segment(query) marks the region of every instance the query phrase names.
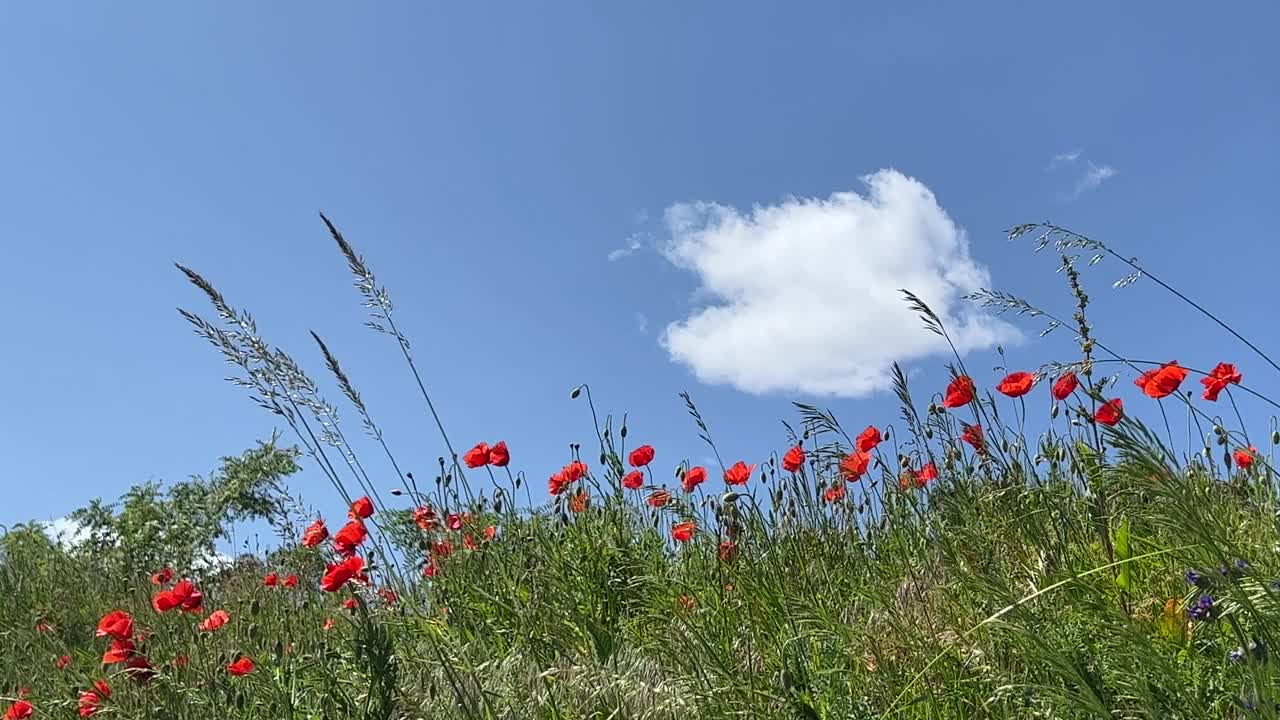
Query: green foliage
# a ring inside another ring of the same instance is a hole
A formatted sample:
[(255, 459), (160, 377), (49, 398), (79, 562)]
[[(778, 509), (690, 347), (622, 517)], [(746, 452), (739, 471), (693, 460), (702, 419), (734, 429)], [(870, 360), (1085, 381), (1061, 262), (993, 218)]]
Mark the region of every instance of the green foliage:
[(273, 525), (285, 525), (289, 516), (289, 496), (282, 484), (283, 479), (297, 471), (298, 449), (278, 447), (273, 439), (236, 456), (222, 457), (220, 469), (207, 478), (195, 477), (165, 487), (155, 481), (133, 486), (117, 503), (107, 504), (97, 499), (67, 516), (85, 537), (74, 546), (75, 551), (120, 572), (135, 573), (168, 566), (189, 572), (199, 560), (213, 556), (218, 540), (225, 538), (233, 523), (259, 519)]

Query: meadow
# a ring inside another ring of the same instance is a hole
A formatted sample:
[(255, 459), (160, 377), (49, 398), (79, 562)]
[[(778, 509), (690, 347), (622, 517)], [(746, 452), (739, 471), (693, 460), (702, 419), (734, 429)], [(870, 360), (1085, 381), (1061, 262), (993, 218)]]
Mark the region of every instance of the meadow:
[[(181, 267), (212, 312), (182, 311), (194, 330), (236, 369), (235, 384), (290, 433), (222, 460), (219, 472), (174, 485), (140, 485), (114, 503), (92, 502), (71, 516), (83, 530), (72, 543), (36, 523), (8, 528), (0, 540), (0, 709), (6, 718), (440, 718), (655, 719), (1278, 718), (1280, 684), (1268, 651), (1280, 638), (1280, 507), (1272, 455), (1280, 435), (1245, 428), (1236, 401), (1280, 407), (1249, 389), (1245, 377), (1280, 367), (1219, 318), (1231, 356), (1209, 369), (1145, 362), (1115, 354), (1093, 331), (1081, 271), (1101, 259), (1126, 268), (1118, 284), (1149, 283), (1194, 313), (1205, 310), (1106, 244), (1053, 225), (1020, 225), (1009, 235), (1029, 251), (1055, 253), (1073, 313), (1062, 317), (995, 290), (969, 298), (993, 312), (1021, 315), (1075, 338), (1076, 355), (995, 377), (970, 372), (957, 354), (944, 387), (916, 387), (894, 366), (900, 416), (843, 421), (820, 407), (798, 403), (776, 448), (761, 448), (758, 458), (720, 457), (711, 427), (685, 394), (691, 430), (716, 458), (716, 466), (691, 465), (644, 443), (645, 429), (597, 411), (589, 386), (572, 389), (597, 442), (574, 450), (557, 472), (519, 471), (519, 451), (494, 438), (458, 443), (437, 411), (390, 300), (368, 264), (326, 219), (376, 333), (405, 363), (407, 391), (421, 394), (443, 455), (434, 478), (406, 474), (333, 350), (315, 338), (327, 370), (322, 380), (260, 335), (253, 318), (193, 269)], [(303, 462), (321, 472), (350, 509), (346, 516), (315, 517), (294, 498), (287, 481)], [(268, 523), (280, 536), (277, 548), (216, 563), (214, 549), (243, 521)], [(928, 330), (947, 340), (947, 328), (924, 299), (903, 293)], [(321, 385), (336, 389), (346, 425)]]

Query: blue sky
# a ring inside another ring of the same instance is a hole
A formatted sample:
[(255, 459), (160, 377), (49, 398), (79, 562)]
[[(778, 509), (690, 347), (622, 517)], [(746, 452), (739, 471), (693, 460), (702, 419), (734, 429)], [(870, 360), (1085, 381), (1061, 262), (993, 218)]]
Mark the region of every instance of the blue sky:
[[(253, 311), (265, 336), (324, 376), (306, 331), (323, 334), (354, 378), (404, 464), (426, 477), (442, 449), (393, 344), (361, 327), (363, 309), (315, 212), (334, 218), (389, 288), (455, 443), (507, 439), (516, 465), (540, 482), (566, 459), (567, 445), (593, 436), (586, 405), (569, 401), (569, 388), (589, 381), (603, 410), (630, 411), (632, 440), (658, 446), (659, 468), (706, 457), (676, 392), (691, 391), (728, 460), (783, 449), (792, 398), (827, 405), (854, 428), (898, 416), (877, 369), (900, 350), (920, 393), (942, 387), (944, 360), (902, 323), (891, 289), (902, 278), (926, 285), (969, 330), (969, 363), (981, 383), (995, 382), (993, 341), (1013, 339), (1009, 328), (967, 315), (954, 295), (980, 280), (1061, 310), (1070, 305), (1049, 258), (1003, 240), (1002, 230), (1021, 221), (1050, 219), (1115, 243), (1270, 347), (1279, 345), (1269, 298), (1279, 251), (1272, 237), (1280, 113), (1278, 10), (1268, 2), (1195, 7), (1175, 14), (1167, 4), (752, 3), (505, 3), (271, 3), (5, 4), (0, 10), (0, 191), (5, 249), (0, 281), (5, 340), (0, 357), (0, 524), (59, 517), (93, 496), (115, 497), (132, 483), (198, 474), (271, 433), (276, 423), (226, 382), (223, 362), (189, 331), (173, 308), (207, 309), (170, 263), (180, 261), (207, 275), (233, 303)], [(1277, 380), (1240, 346), (1147, 284), (1113, 292), (1118, 266), (1090, 270), (1099, 334), (1132, 355), (1199, 366), (1235, 359), (1251, 386), (1274, 391)], [(1011, 365), (1029, 367), (1066, 354), (1070, 337), (1036, 341), (1037, 326), (1023, 326), (1024, 341), (1006, 344)], [(294, 484), (316, 506), (335, 505), (322, 476), (308, 468)]]

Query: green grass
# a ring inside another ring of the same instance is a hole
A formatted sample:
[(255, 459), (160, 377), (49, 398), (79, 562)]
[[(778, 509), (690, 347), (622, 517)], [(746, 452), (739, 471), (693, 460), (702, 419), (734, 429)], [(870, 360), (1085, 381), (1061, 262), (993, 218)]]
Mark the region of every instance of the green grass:
[[(1111, 250), (1063, 230), (1046, 227), (1046, 240), (1062, 252), (1078, 315), (1062, 325), (1076, 332), (1081, 355), (1064, 365), (1048, 364), (1032, 394), (1016, 401), (986, 392), (960, 407), (942, 409), (942, 387), (917, 397), (901, 371), (894, 381), (903, 412), (873, 453), (868, 473), (852, 483), (838, 471), (858, 432), (817, 407), (797, 406), (796, 432), (762, 461), (744, 486), (725, 487), (718, 467), (690, 494), (676, 477), (646, 474), (640, 491), (622, 487), (628, 455), (645, 431), (597, 414), (588, 387), (572, 392), (588, 408), (599, 446), (578, 451), (591, 470), (552, 499), (506, 468), (467, 468), (447, 459), (432, 480), (401, 475), (397, 489), (373, 484), (366, 469), (382, 454), (398, 476), (400, 467), (356, 389), (326, 346), (325, 362), (373, 441), (364, 444), (331, 423), (337, 414), (298, 364), (259, 338), (254, 322), (195, 272), (185, 271), (215, 304), (216, 323), (183, 313), (244, 374), (240, 382), (293, 432), (300, 451), (346, 499), (368, 494), (377, 506), (359, 553), (372, 565), (368, 579), (328, 593), (319, 588), (334, 546), (301, 547), (301, 531), (311, 521), (283, 487), (295, 456), (269, 443), (225, 462), (213, 477), (174, 489), (141, 488), (113, 508), (97, 503), (76, 516), (94, 530), (90, 542), (59, 546), (34, 525), (10, 529), (0, 546), (0, 710), (24, 691), (39, 717), (77, 717), (77, 697), (102, 678), (113, 688), (96, 716), (130, 718), (905, 718), (1276, 718), (1280, 687), (1270, 655), (1280, 624), (1280, 528), (1275, 473), (1265, 448), (1247, 469), (1230, 459), (1245, 430), (1215, 421), (1222, 409), (1186, 392), (1196, 381), (1158, 401), (1128, 385), (1142, 365), (1110, 354), (1086, 320), (1087, 301), (1071, 250)], [(455, 452), (391, 314), (391, 304), (364, 262), (330, 225), (382, 332), (396, 342), (450, 454)], [(266, 518), (281, 532), (281, 548), (201, 570), (200, 555), (233, 523)], [(110, 640), (93, 634), (100, 618), (118, 608), (133, 615), (138, 653), (150, 671), (100, 662)], [(169, 563), (204, 592), (202, 613), (156, 612), (150, 576)], [(1101, 402), (1125, 395), (1129, 416), (1112, 428), (1091, 420)], [(1048, 385), (1067, 369), (1078, 372), (1082, 384), (1069, 399), (1050, 404)], [(989, 292), (978, 298), (1002, 310), (1043, 313), (1015, 298)], [(1194, 429), (1194, 447), (1171, 447), (1170, 417)], [(982, 424), (988, 448), (982, 453), (960, 439), (966, 424)], [(797, 443), (808, 457), (797, 473), (784, 471), (780, 456)], [(714, 450), (713, 432), (686, 395), (694, 430)], [(444, 522), (424, 529), (411, 520), (416, 506), (431, 506)], [(196, 628), (213, 609), (226, 610), (231, 622), (210, 633)], [(900, 479), (931, 461), (939, 475), (921, 486)], [(672, 525), (693, 519), (699, 527), (689, 543), (672, 540)], [(301, 577), (297, 588), (263, 586), (268, 572)], [(255, 661), (253, 672), (234, 677), (226, 666), (243, 655)], [(672, 503), (656, 509), (645, 501), (660, 486), (672, 493)], [(926, 324), (945, 336), (941, 321), (912, 295)], [(463, 511), (470, 514), (456, 530), (443, 518)], [(1136, 419), (1160, 417), (1158, 435)], [(1221, 405), (1246, 388), (1226, 388)], [(334, 532), (347, 518), (327, 518)]]

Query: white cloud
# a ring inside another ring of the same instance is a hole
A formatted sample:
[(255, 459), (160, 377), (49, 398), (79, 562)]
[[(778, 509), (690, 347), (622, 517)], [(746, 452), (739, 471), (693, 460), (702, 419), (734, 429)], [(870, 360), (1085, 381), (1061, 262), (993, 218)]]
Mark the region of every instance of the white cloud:
[(1076, 149), (1057, 154), (1051, 160), (1047, 169), (1054, 169), (1068, 165), (1072, 165), (1078, 160), (1082, 153), (1082, 149)]
[(642, 245), (641, 239), (639, 234), (632, 234), (627, 240), (624, 246), (613, 250), (608, 253), (607, 259), (611, 262), (630, 256), (641, 249)]
[(1085, 173), (1078, 179), (1071, 198), (1073, 199), (1088, 191), (1095, 189), (1106, 180), (1116, 175), (1117, 171), (1111, 165), (1096, 165), (1090, 161)]
[(776, 205), (754, 207), (750, 212), (711, 203), (680, 203), (667, 209), (665, 218), (671, 238), (662, 250), (671, 263), (698, 276), (700, 293), (712, 303), (667, 326), (661, 340), (673, 360), (689, 367), (700, 381), (730, 385), (751, 393), (790, 391), (816, 395), (861, 396), (887, 387), (890, 364), (947, 352), (945, 341), (927, 331), (901, 298), (899, 288), (914, 291), (941, 316), (962, 353), (1018, 338), (1011, 325), (976, 312), (959, 296), (990, 284), (987, 271), (970, 257), (966, 234), (949, 218), (925, 184), (887, 168), (864, 178), (868, 193), (838, 192), (825, 199), (791, 198)]
[[(1058, 200), (1064, 202), (1075, 200), (1083, 194), (1100, 186), (1103, 182), (1117, 174), (1116, 168), (1106, 164), (1099, 165), (1090, 160), (1085, 160), (1086, 166), (1083, 174), (1078, 178), (1071, 192), (1058, 192)], [(1051, 159), (1046, 169), (1051, 171), (1063, 168), (1076, 167), (1083, 154), (1082, 148), (1057, 154)]]
[(41, 523), (47, 535), (57, 543), (66, 547), (73, 547), (87, 538), (88, 532), (84, 526), (76, 521), (64, 516), (51, 521)]

